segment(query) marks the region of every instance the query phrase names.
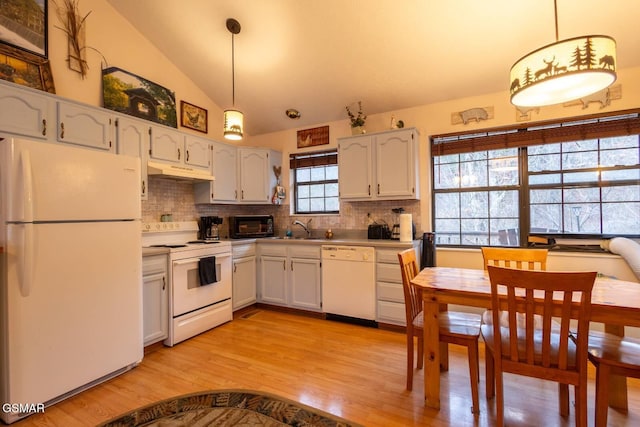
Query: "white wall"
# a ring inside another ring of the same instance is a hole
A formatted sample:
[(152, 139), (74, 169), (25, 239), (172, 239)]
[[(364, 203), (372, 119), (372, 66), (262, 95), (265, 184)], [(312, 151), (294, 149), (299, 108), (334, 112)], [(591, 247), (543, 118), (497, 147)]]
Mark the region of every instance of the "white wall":
[[(104, 65), (102, 55), (107, 60), (109, 66), (115, 66), (144, 78), (175, 92), (178, 116), (180, 100), (184, 100), (208, 110), (208, 137), (222, 141), (222, 109), (218, 106), (173, 64), (168, 58), (137, 31), (129, 22), (116, 12), (106, 0), (82, 0), (78, 2), (80, 15), (84, 16), (89, 13), (86, 22), (86, 58), (89, 68), (87, 75), (84, 79), (76, 72), (67, 67), (67, 35), (59, 28), (62, 24), (58, 17), (56, 3), (61, 6), (65, 3), (59, 0), (55, 3), (49, 0), (48, 50), (56, 93), (60, 96), (95, 106), (102, 106), (102, 89), (101, 70)], [(203, 134), (180, 127), (180, 131), (191, 132), (201, 137)], [(92, 49), (99, 51), (101, 55)]]

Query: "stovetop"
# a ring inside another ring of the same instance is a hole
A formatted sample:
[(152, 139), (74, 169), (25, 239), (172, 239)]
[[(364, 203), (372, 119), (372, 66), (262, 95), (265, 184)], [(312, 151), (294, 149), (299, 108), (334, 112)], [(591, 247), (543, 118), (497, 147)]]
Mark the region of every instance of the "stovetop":
[(184, 222), (151, 222), (142, 224), (142, 247), (164, 247), (169, 248), (171, 252), (210, 248), (222, 249), (230, 246), (229, 242), (208, 239), (206, 240), (198, 239), (198, 225), (196, 221), (188, 221)]

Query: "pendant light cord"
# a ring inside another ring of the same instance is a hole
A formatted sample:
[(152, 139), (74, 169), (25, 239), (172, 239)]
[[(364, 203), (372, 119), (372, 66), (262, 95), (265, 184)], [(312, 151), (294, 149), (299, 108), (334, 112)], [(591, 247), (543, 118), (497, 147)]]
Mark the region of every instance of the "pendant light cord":
[(554, 7), (555, 25), (555, 32), (556, 42), (558, 42), (559, 41), (558, 24), (557, 2), (557, 0), (554, 0)]
[[(235, 60), (234, 37), (234, 33), (232, 33), (232, 106), (235, 107)], [(556, 34), (557, 32), (557, 23), (556, 25)]]

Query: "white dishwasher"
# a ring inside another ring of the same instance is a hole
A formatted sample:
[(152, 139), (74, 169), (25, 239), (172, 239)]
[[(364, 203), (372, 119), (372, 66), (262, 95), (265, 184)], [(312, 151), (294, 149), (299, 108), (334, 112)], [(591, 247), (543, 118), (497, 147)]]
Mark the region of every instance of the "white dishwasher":
[(375, 257), (374, 247), (328, 245), (322, 245), (322, 301), (323, 311), (329, 315), (346, 316), (350, 318), (375, 321), (376, 315)]

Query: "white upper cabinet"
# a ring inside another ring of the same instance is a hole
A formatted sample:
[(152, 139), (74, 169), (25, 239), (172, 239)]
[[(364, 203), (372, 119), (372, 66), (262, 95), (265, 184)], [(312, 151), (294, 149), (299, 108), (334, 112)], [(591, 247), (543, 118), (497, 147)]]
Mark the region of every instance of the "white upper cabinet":
[(163, 162), (180, 164), (184, 162), (184, 143), (185, 135), (176, 130), (162, 126), (152, 124), (151, 128), (149, 154), (150, 159)]
[(262, 148), (238, 147), (228, 144), (211, 142), (211, 172), (215, 179), (210, 183), (197, 183), (194, 187), (194, 197), (196, 203), (209, 203), (232, 204), (238, 203), (255, 204), (270, 204), (277, 181), (273, 170), (274, 166), (281, 166), (282, 160), (282, 154), (276, 151)]
[(417, 174), (419, 174), (418, 153), (418, 133), (410, 129), (403, 131), (390, 132), (376, 136), (376, 176), (377, 180), (376, 187), (376, 195), (378, 199), (419, 199)]
[(417, 130), (413, 128), (409, 128), (379, 133), (342, 138), (338, 140), (339, 157), (339, 174), (340, 198), (350, 200), (403, 200), (419, 198), (419, 167), (418, 158), (419, 136)]
[(139, 158), (141, 162), (141, 181), (140, 190), (142, 200), (148, 200), (148, 177), (146, 168), (150, 128), (149, 124), (139, 120), (122, 117), (118, 117), (115, 122), (116, 132), (117, 153)]
[(57, 131), (56, 136), (57, 141), (66, 143), (75, 144), (87, 147), (99, 149), (111, 152), (115, 152), (115, 144), (113, 144), (113, 122), (114, 114), (110, 111), (65, 101), (58, 101), (57, 105), (58, 115)]
[(55, 101), (52, 97), (38, 93), (33, 93), (27, 90), (16, 88), (3, 82), (0, 86), (0, 130), (7, 133), (39, 139), (48, 139), (55, 131)]
[(211, 163), (210, 141), (206, 139), (187, 135), (185, 139), (185, 150), (184, 163), (189, 166), (201, 169), (208, 170), (210, 169)]
[(240, 169), (240, 201), (243, 203), (265, 203), (270, 200), (269, 177), (269, 150), (265, 149), (243, 148), (238, 149)]
[(339, 186), (340, 198), (349, 199), (369, 199), (372, 197), (373, 177), (373, 150), (372, 137), (363, 135), (351, 138), (346, 138), (339, 141), (339, 153), (338, 157), (339, 165)]
[(210, 143), (211, 153), (211, 173), (214, 177), (214, 181), (207, 183), (198, 183), (194, 185), (194, 197), (196, 203), (236, 203), (238, 199), (237, 152), (237, 147), (232, 145), (215, 142)]

